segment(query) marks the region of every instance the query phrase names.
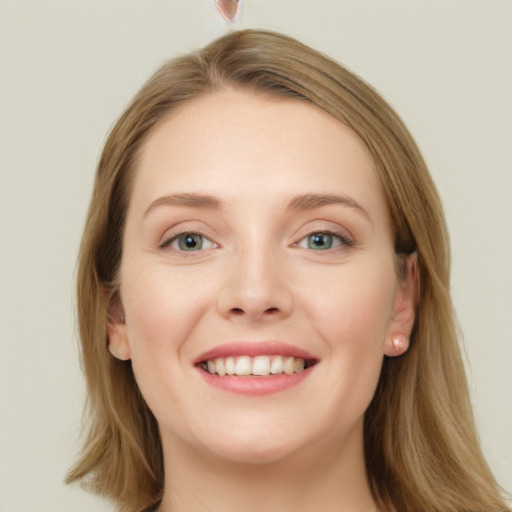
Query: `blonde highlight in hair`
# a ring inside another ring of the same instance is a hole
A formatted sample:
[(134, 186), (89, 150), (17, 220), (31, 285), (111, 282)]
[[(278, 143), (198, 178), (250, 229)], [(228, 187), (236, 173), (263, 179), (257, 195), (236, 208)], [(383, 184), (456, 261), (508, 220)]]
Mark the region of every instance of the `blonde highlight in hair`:
[(416, 252), (420, 286), (410, 349), (400, 358), (385, 358), (378, 388), (365, 416), (365, 449), (368, 480), (379, 508), (388, 512), (502, 512), (508, 508), (481, 452), (474, 424), (449, 288), (450, 258), (448, 235), (439, 196), (417, 147), (399, 117), (371, 87), (337, 63), (290, 38), (272, 32), (249, 30), (226, 35), (196, 53), (175, 59), (164, 65), (144, 86), (116, 124), (107, 141), (98, 166), (95, 185), (80, 250), (77, 289), (79, 331), (88, 393), (86, 417), (88, 429), (81, 457), (67, 477), (68, 483), (79, 480), (92, 490), (115, 501), (124, 512), (138, 512), (162, 497), (164, 476), (162, 453), (157, 422), (138, 390), (129, 361), (118, 361), (108, 353), (106, 325), (117, 298), (119, 268), (122, 256), (122, 236), (138, 154), (154, 127), (174, 110), (203, 95), (229, 88), (311, 102), (353, 130), (366, 145), (374, 160), (390, 214), (397, 258)]

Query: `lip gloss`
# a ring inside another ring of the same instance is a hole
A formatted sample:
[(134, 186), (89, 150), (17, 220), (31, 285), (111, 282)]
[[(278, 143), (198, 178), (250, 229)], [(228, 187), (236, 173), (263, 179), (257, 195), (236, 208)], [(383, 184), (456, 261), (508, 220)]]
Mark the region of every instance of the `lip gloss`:
[(210, 373), (198, 366), (197, 368), (203, 378), (208, 384), (233, 393), (256, 396), (260, 396), (279, 392), (298, 384), (309, 376), (313, 367), (306, 369), (300, 373), (296, 373), (291, 375), (284, 374), (264, 376), (243, 376), (229, 375), (221, 376)]

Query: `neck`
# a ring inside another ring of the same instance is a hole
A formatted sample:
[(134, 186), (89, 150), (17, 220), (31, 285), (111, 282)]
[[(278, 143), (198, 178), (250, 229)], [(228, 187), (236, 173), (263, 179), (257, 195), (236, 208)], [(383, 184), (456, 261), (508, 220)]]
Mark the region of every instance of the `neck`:
[(376, 512), (377, 508), (371, 494), (367, 480), (364, 462), (362, 433), (358, 433), (356, 443), (354, 438), (333, 446), (332, 440), (328, 443), (318, 443), (277, 461), (259, 463), (235, 462), (221, 458), (182, 442), (164, 442), (165, 477), (165, 490), (160, 512), (203, 512), (208, 509), (217, 512), (275, 512), (309, 512), (316, 509), (325, 512)]

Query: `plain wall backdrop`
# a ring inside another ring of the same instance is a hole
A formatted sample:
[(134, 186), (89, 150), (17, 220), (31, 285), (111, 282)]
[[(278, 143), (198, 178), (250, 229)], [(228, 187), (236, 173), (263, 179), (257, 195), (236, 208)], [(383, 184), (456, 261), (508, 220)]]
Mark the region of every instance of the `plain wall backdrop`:
[(512, 224), (512, 0), (331, 0), (241, 0), (241, 14), (233, 25), (223, 21), (210, 0), (0, 0), (0, 512), (61, 512), (112, 511), (112, 506), (62, 481), (77, 452), (84, 392), (74, 329), (74, 271), (78, 245), (92, 187), (95, 166), (107, 132), (137, 89), (164, 60), (201, 46), (232, 29), (267, 28), (287, 33), (339, 60), (376, 87), (403, 117), (423, 152), (444, 201), (453, 247), (453, 295), (467, 349), (470, 385), (483, 447), (497, 478), (506, 489), (512, 491)]

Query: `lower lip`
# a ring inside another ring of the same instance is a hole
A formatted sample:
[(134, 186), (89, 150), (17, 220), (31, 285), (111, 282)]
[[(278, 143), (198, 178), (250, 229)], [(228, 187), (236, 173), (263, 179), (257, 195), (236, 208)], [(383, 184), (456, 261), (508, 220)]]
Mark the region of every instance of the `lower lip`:
[(314, 367), (307, 368), (302, 372), (290, 375), (283, 374), (264, 376), (220, 376), (216, 374), (212, 374), (199, 367), (197, 368), (203, 378), (208, 384), (226, 391), (239, 394), (253, 396), (262, 396), (280, 392), (285, 390), (298, 384), (308, 377)]

